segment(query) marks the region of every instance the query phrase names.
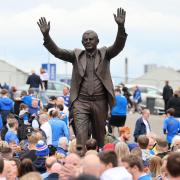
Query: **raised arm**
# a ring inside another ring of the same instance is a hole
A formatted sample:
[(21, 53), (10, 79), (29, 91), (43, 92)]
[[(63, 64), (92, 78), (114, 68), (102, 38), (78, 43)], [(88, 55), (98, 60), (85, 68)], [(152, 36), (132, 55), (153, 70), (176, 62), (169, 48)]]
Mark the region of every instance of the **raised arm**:
[(44, 38), (44, 45), (48, 50), (48, 51), (56, 57), (65, 61), (67, 61), (73, 63), (73, 62), (75, 58), (74, 52), (72, 51), (63, 49), (58, 47), (51, 38), (49, 34), (50, 28), (50, 20), (47, 24), (46, 18), (45, 17), (41, 17), (37, 23)]
[(114, 57), (120, 53), (120, 52), (124, 47), (126, 41), (127, 35), (125, 31), (124, 25), (125, 23), (126, 11), (123, 10), (125, 9), (119, 8), (117, 10), (117, 14), (114, 14), (114, 19), (118, 26), (118, 30), (117, 34), (116, 39), (113, 45), (107, 48), (107, 55), (109, 58), (110, 59)]

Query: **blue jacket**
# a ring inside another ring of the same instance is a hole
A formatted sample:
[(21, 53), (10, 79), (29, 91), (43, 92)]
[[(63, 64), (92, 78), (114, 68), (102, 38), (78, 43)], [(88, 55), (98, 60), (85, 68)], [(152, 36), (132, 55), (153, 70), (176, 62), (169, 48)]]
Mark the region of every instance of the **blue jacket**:
[(13, 108), (13, 102), (10, 98), (6, 97), (2, 97), (1, 99), (0, 97), (0, 110), (2, 110), (11, 111)]
[(116, 97), (115, 95), (116, 105), (112, 107), (112, 111), (111, 114), (117, 116), (125, 116), (127, 113), (127, 100), (125, 96), (121, 95), (117, 95)]
[(48, 121), (50, 123), (52, 130), (52, 145), (56, 147), (58, 147), (58, 142), (60, 137), (67, 137), (69, 140), (69, 134), (68, 129), (66, 123), (62, 120), (61, 120), (58, 118), (53, 118)]
[[(146, 126), (143, 121), (143, 118), (141, 117), (138, 119), (137, 120), (135, 126), (134, 134), (135, 142), (137, 142), (137, 139), (139, 135), (142, 135), (147, 133), (146, 130)], [(150, 128), (150, 125), (148, 122), (149, 126)]]

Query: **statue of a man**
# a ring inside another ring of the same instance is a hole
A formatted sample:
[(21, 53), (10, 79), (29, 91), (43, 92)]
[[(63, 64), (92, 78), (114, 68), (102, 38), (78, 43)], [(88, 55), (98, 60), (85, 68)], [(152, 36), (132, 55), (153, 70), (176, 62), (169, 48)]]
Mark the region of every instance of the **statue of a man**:
[(88, 129), (90, 122), (92, 129), (92, 137), (96, 139), (98, 144), (98, 148), (102, 148), (104, 144), (105, 128), (105, 122), (107, 118), (108, 112), (108, 104), (110, 108), (115, 104), (114, 98), (114, 94), (112, 81), (110, 71), (110, 60), (117, 55), (124, 47), (126, 41), (127, 35), (124, 27), (126, 12), (121, 8), (117, 8), (117, 14), (114, 14), (114, 19), (118, 26), (118, 30), (116, 39), (112, 46), (108, 47), (97, 48), (99, 41), (97, 33), (91, 30), (85, 32), (82, 37), (82, 43), (85, 49), (86, 50), (76, 49), (72, 51), (70, 50), (63, 49), (55, 44), (51, 38), (49, 34), (50, 28), (50, 22), (47, 23), (46, 19), (42, 16), (39, 20), (38, 25), (44, 37), (44, 45), (48, 50), (51, 53), (56, 57), (62, 60), (72, 63), (73, 67), (70, 95), (71, 109), (72, 107), (73, 112), (76, 131), (77, 145), (84, 145), (88, 138)]

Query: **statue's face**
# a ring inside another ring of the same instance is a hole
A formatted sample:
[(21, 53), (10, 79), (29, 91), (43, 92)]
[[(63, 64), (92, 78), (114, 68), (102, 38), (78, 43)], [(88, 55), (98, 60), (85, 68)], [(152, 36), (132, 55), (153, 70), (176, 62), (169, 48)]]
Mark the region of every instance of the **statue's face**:
[(86, 31), (83, 35), (82, 39), (82, 43), (84, 47), (87, 51), (92, 52), (95, 50), (96, 50), (98, 42), (99, 42), (97, 35), (98, 34), (92, 33), (94, 32), (86, 33)]

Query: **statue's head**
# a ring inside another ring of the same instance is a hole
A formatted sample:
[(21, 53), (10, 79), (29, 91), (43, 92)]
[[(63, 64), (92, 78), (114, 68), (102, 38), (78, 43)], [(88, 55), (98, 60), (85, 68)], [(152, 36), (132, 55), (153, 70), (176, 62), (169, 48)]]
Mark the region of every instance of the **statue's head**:
[(95, 50), (96, 50), (97, 46), (99, 42), (98, 36), (97, 33), (91, 30), (87, 30), (89, 31), (84, 32), (82, 38), (82, 43), (84, 47), (87, 51), (92, 52)]

